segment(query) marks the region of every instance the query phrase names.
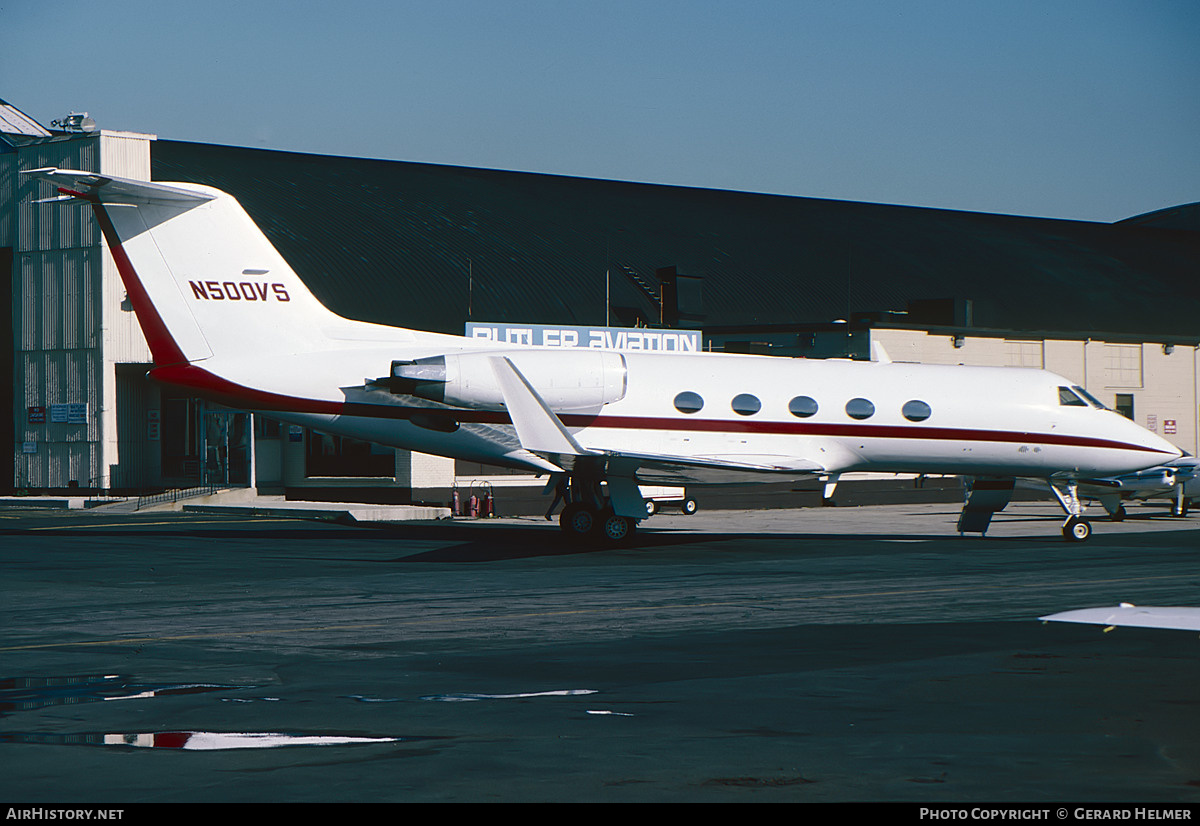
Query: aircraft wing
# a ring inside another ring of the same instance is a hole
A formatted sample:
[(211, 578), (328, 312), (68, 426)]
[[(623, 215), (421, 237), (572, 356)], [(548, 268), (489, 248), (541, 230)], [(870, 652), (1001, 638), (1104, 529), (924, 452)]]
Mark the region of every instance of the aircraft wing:
[(570, 468), (578, 457), (604, 458), (612, 475), (628, 476), (647, 483), (706, 484), (732, 484), (761, 481), (764, 473), (785, 479), (809, 478), (827, 472), (824, 467), (812, 461), (796, 457), (761, 455), (729, 455), (695, 456), (664, 455), (585, 448), (579, 444), (510, 359), (499, 356), (492, 359), (493, 368), (500, 385), (508, 412), (523, 448), (566, 469)]
[(1122, 603), (1115, 607), (1092, 608), (1068, 611), (1040, 617), (1041, 621), (1069, 622), (1102, 625), (1110, 628), (1119, 626), (1200, 631), (1200, 607), (1161, 607), (1137, 606), (1127, 603)]
[(784, 456), (769, 456), (719, 455), (699, 457), (687, 457), (621, 452), (603, 452), (612, 468), (632, 474), (639, 482), (650, 484), (719, 484), (732, 485), (770, 481), (766, 476), (774, 477), (778, 481), (792, 481), (812, 478), (828, 473), (823, 466), (808, 460)]

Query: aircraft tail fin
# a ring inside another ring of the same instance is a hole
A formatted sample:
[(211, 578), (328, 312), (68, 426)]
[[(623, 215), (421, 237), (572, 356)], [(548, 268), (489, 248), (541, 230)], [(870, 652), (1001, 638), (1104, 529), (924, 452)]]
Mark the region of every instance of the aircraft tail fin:
[(72, 200), (92, 206), (157, 365), (200, 361), (216, 355), (268, 355), (311, 352), (317, 339), (411, 340), (411, 331), (346, 320), (327, 309), (314, 296), (234, 198), (215, 188), (192, 184), (163, 184), (117, 178), (86, 172), (48, 168), (24, 173), (52, 183), (60, 197), (44, 200)]

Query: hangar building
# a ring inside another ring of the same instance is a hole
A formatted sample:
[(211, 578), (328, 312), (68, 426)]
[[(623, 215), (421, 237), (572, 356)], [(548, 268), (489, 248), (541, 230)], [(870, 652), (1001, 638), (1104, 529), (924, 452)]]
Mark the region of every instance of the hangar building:
[(135, 491), (200, 484), (249, 485), (302, 498), (442, 501), (453, 483), (489, 470), (356, 443), (206, 404), (144, 379), (151, 358), (91, 214), (79, 207), (34, 203), (53, 194), (18, 171), (53, 165), (133, 178), (208, 184), (233, 193), (319, 299), (347, 318), (461, 334), (467, 321), (527, 324), (700, 328), (707, 348), (795, 356), (868, 358), (879, 344), (893, 360), (1044, 367), (1070, 377), (1105, 402), (1194, 454), (1200, 452), (1200, 204), (1175, 207), (1111, 224), (1045, 219), (598, 180), (403, 162), (323, 156), (162, 140), (150, 135), (101, 129), (77, 114), (47, 129), (0, 100), (0, 297), (0, 387), (14, 389), (0, 409), (0, 432), (12, 435), (12, 449), (0, 451), (0, 489), (55, 491), (78, 488)]

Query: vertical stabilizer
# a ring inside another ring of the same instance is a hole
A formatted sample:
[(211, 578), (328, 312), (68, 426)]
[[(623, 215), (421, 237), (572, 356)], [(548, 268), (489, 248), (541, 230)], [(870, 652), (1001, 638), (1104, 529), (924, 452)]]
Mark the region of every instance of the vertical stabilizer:
[(44, 168), (27, 173), (54, 183), (66, 200), (84, 201), (92, 206), (158, 366), (203, 360), (213, 356), (262, 356), (309, 352), (329, 330), (368, 326), (339, 317), (321, 305), (234, 198), (217, 189), (191, 184), (161, 184), (106, 177), (92, 173)]

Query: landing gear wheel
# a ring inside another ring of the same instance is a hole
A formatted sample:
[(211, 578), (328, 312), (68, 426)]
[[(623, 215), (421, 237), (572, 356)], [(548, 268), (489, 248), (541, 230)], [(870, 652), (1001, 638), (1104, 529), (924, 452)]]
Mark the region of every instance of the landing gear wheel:
[(1126, 510), (1122, 504), (1109, 516), (1112, 521), (1122, 521), (1126, 518), (1127, 514)]
[(1075, 516), (1071, 516), (1064, 525), (1062, 530), (1064, 538), (1069, 541), (1080, 542), (1087, 540), (1091, 534), (1091, 527), (1089, 522), (1085, 519)]
[(1174, 517), (1187, 517), (1189, 512), (1189, 501), (1185, 499), (1182, 503), (1174, 500), (1171, 505), (1171, 515)]
[(600, 528), (604, 539), (611, 543), (619, 543), (629, 540), (633, 535), (636, 529), (636, 520), (610, 513), (604, 516)]
[(569, 535), (579, 538), (590, 536), (595, 532), (598, 520), (597, 515), (593, 509), (582, 503), (576, 502), (567, 505), (561, 513), (559, 520), (560, 528)]
[(653, 516), (658, 512), (659, 508), (657, 503), (653, 500), (647, 500), (646, 503), (647, 516)]
[(681, 512), (685, 515), (692, 515), (696, 513), (698, 509), (698, 506), (696, 500), (689, 498), (684, 500), (681, 506)]

